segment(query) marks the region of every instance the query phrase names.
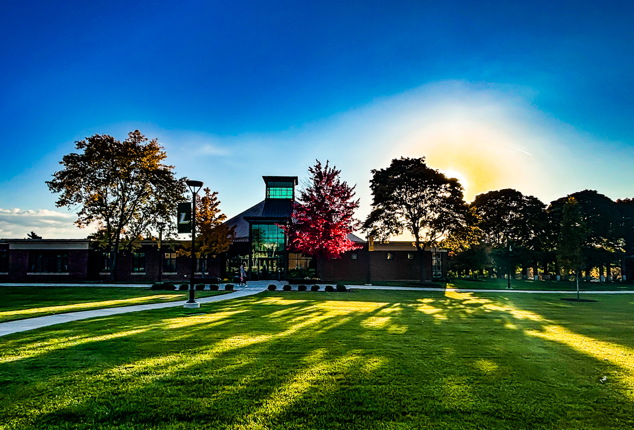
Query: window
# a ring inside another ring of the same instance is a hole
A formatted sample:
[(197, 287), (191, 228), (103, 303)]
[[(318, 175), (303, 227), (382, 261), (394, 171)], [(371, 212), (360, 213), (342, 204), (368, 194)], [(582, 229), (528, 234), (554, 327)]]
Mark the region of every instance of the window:
[(9, 269), (9, 250), (7, 249), (0, 249), (0, 273), (8, 273)]
[(432, 255), (432, 276), (435, 280), (436, 279), (442, 278), (443, 274), (442, 261), (442, 254), (440, 253), (434, 252)]
[(407, 255), (407, 259), (409, 260), (413, 260), (415, 255), (413, 252), (408, 252)]
[(163, 268), (163, 272), (172, 273), (176, 273), (177, 271), (176, 260), (177, 262), (177, 253), (175, 252), (166, 252), (165, 254), (164, 252)]
[(272, 199), (293, 199), (294, 183), (289, 181), (290, 182), (271, 182), (267, 183), (266, 197)]
[(392, 252), (387, 252), (386, 255), (386, 259), (389, 260), (393, 260), (394, 258), (394, 256)]
[(252, 250), (255, 257), (272, 257), (279, 253), (284, 251), (285, 245), (285, 235), (281, 228), (273, 224), (254, 224), (251, 226)]
[(29, 273), (68, 273), (68, 253), (60, 251), (30, 251), (28, 258)]
[(111, 270), (111, 253), (109, 252), (102, 252), (101, 255), (101, 263), (100, 268), (101, 266), (101, 272), (110, 272)]
[(134, 254), (133, 252), (133, 257), (132, 272), (135, 273), (144, 273), (145, 271), (145, 253), (143, 252), (135, 252)]
[(356, 253), (351, 253), (351, 259), (353, 260), (357, 260), (358, 258), (358, 254)]

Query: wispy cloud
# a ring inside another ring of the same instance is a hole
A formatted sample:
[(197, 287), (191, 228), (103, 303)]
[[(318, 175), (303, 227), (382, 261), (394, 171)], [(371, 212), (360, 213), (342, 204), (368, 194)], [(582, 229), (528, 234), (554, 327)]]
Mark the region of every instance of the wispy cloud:
[(73, 223), (76, 217), (73, 213), (54, 211), (45, 209), (27, 210), (17, 208), (9, 209), (0, 208), (0, 237), (5, 238), (24, 238), (32, 231), (44, 238), (84, 238), (93, 231), (79, 229)]

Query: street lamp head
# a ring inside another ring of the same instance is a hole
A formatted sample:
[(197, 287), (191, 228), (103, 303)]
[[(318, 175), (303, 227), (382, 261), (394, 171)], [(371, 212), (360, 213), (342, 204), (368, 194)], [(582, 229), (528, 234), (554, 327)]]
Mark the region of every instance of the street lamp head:
[(190, 190), (193, 194), (197, 194), (203, 185), (203, 181), (191, 180), (187, 180), (185, 181), (188, 186)]

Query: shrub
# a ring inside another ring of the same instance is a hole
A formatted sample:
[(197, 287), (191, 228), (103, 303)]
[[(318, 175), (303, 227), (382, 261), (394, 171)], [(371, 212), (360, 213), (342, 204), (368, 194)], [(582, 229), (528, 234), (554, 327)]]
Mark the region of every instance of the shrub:
[(333, 286), (332, 285), (328, 285), (325, 287), (325, 291), (330, 292), (334, 292), (335, 290)]
[(291, 291), (292, 289), (291, 285), (287, 284), (288, 285), (284, 285), (283, 288), (284, 291)]
[(182, 283), (179, 288), (179, 290), (183, 291), (184, 290), (188, 290), (189, 288), (189, 284), (185, 283)]
[(155, 282), (151, 287), (150, 289), (153, 290), (165, 290), (165, 285), (161, 282)]
[(341, 292), (346, 292), (347, 290), (346, 286), (342, 284), (337, 284), (336, 289), (336, 291)]
[(205, 284), (196, 284), (195, 286), (195, 290), (200, 291), (204, 290), (205, 288)]
[(302, 284), (298, 286), (298, 291), (307, 291), (307, 286), (303, 284)]
[(176, 287), (173, 282), (168, 282), (163, 284), (163, 288), (164, 290), (173, 291), (177, 288)]
[(227, 291), (232, 291), (234, 289), (234, 285), (232, 284), (226, 284), (224, 288), (226, 292)]
[(312, 285), (311, 287), (311, 291), (319, 291), (320, 287), (317, 285)]
[(277, 285), (271, 284), (268, 286), (268, 290), (271, 291), (275, 291), (277, 287), (275, 286)]
[(219, 285), (215, 284), (210, 284), (210, 290), (213, 291), (218, 291), (219, 289)]

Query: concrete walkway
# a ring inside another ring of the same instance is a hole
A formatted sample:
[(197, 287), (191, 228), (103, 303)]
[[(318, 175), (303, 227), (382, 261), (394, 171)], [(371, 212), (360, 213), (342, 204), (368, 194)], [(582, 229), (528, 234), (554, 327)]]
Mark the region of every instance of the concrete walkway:
[[(184, 306), (184, 301), (159, 303), (109, 308), (59, 314), (25, 319), (0, 323), (0, 337), (11, 334), (74, 321), (148, 310)], [(445, 292), (449, 291), (461, 293), (501, 293), (562, 294), (576, 294), (576, 291), (549, 291), (502, 289), (452, 289), (428, 287), (395, 287), (385, 286), (353, 285), (349, 289), (382, 290), (420, 291)], [(286, 282), (266, 281), (250, 281), (247, 287), (236, 287), (235, 291), (231, 293), (210, 297), (195, 299), (202, 304), (238, 298), (257, 294), (266, 290), (269, 284), (276, 284), (279, 291)], [(148, 288), (148, 284), (46, 284), (46, 286), (135, 287), (141, 287)], [(634, 294), (634, 291), (582, 291), (581, 294)], [(7, 286), (27, 286), (30, 284), (1, 284)], [(322, 290), (326, 284), (319, 284)]]
[[(76, 312), (72, 312), (18, 320), (0, 323), (0, 337), (11, 334), (74, 321), (148, 310), (176, 307), (182, 307), (185, 301), (176, 301), (174, 302), (168, 302), (99, 309)], [(229, 293), (215, 296), (195, 299), (197, 302), (202, 304), (238, 298), (253, 295), (265, 291), (268, 285), (272, 283), (268, 281), (266, 283), (262, 282), (250, 282), (247, 287), (236, 287), (236, 291)], [(123, 285), (120, 284), (111, 286), (119, 286), (136, 287), (141, 286), (148, 288), (148, 284), (142, 285)], [(57, 284), (59, 285), (48, 284), (48, 286), (69, 286), (66, 284)], [(20, 286), (25, 284), (12, 284), (15, 286)], [(104, 285), (90, 285), (80, 286), (102, 286)], [(272, 282), (281, 286), (283, 283)]]

